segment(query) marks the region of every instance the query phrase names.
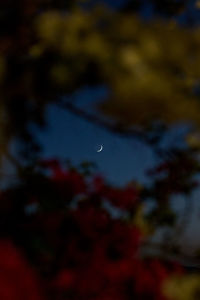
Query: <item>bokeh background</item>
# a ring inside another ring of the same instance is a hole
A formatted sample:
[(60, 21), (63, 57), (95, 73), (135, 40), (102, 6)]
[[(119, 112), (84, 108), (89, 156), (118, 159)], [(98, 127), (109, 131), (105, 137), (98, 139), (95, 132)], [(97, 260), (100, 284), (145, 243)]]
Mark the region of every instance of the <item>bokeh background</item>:
[[(131, 0), (109, 1), (81, 0), (71, 1), (38, 0), (18, 1), (10, 0), (0, 2), (0, 88), (1, 92), (0, 107), (0, 168), (0, 299), (11, 300), (61, 300), (65, 299), (120, 300), (136, 299), (169, 300), (200, 300), (200, 241), (199, 234), (200, 222), (199, 187), (200, 117), (200, 2), (191, 0)], [(102, 146), (102, 152), (96, 151)]]

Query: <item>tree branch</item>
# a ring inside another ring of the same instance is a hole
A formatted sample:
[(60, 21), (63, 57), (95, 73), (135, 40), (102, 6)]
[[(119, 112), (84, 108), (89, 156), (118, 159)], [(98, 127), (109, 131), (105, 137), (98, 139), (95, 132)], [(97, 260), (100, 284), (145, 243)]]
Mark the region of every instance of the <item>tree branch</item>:
[(75, 115), (80, 117), (85, 120), (105, 129), (116, 134), (120, 135), (124, 137), (136, 138), (148, 144), (150, 144), (149, 138), (148, 137), (142, 130), (130, 128), (123, 128), (122, 125), (118, 124), (112, 124), (86, 111), (78, 107), (71, 102), (67, 101), (69, 102), (59, 102), (58, 105), (60, 107), (66, 109)]
[(147, 257), (154, 257), (158, 258), (158, 257), (168, 261), (175, 262), (176, 262), (187, 268), (193, 268), (200, 269), (200, 259), (191, 255), (189, 255), (182, 253), (181, 252), (176, 254), (171, 251), (167, 248), (169, 246), (153, 242), (147, 242), (149, 241), (145, 242), (144, 242), (140, 249), (140, 256), (144, 258)]

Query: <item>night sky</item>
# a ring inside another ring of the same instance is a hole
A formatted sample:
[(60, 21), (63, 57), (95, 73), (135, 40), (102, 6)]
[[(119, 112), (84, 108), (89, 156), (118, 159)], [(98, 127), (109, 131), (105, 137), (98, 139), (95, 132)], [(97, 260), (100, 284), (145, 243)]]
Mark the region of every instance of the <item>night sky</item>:
[[(144, 182), (147, 178), (143, 170), (152, 166), (153, 166), (155, 158), (151, 150), (140, 142), (136, 140), (116, 135), (98, 126), (55, 106), (51, 106), (48, 110), (47, 119), (50, 125), (45, 131), (37, 133), (43, 147), (43, 153), (44, 157), (57, 157), (61, 159), (67, 159), (71, 160), (73, 165), (77, 165), (84, 161), (95, 162), (97, 166), (97, 171), (105, 176), (108, 181), (117, 185), (125, 184), (133, 179), (137, 179)], [(103, 88), (92, 90), (87, 88), (77, 94), (76, 99), (77, 104), (88, 111), (95, 107), (99, 99), (104, 96), (105, 92)], [(103, 151), (98, 154), (97, 150), (100, 145), (103, 145)]]

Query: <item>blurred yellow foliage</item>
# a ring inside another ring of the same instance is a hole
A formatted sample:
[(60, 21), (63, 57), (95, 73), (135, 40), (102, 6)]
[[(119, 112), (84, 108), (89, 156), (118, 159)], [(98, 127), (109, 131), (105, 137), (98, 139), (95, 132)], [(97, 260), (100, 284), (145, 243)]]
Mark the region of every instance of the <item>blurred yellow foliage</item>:
[(62, 15), (55, 11), (48, 11), (50, 12), (46, 12), (40, 16), (36, 23), (36, 27), (38, 32), (39, 37), (41, 38), (43, 42), (49, 44), (49, 45), (53, 45), (58, 42), (60, 37), (63, 33), (64, 26), (65, 22), (64, 18)]
[(185, 141), (186, 139), (186, 143), (188, 144), (188, 146), (194, 149), (200, 149), (200, 135), (197, 131), (196, 133), (191, 133), (187, 135)]
[(149, 222), (145, 219), (144, 211), (144, 207), (143, 205), (139, 205), (132, 221), (132, 223), (138, 227), (140, 229), (144, 236), (147, 236), (153, 233), (153, 228)]
[(30, 56), (35, 57), (33, 58), (37, 58), (41, 56), (44, 50), (44, 48), (40, 45), (36, 45), (38, 44), (34, 45), (35, 46), (31, 47), (29, 52)]
[(196, 2), (196, 6), (199, 10), (200, 8), (200, 1), (198, 0)]
[(51, 70), (51, 74), (52, 78), (58, 85), (62, 85), (67, 83), (70, 79), (70, 75), (68, 70), (66, 66), (62, 64), (58, 64), (54, 66), (53, 66)]
[(200, 276), (195, 274), (188, 274), (183, 276), (177, 277), (172, 277), (168, 279), (165, 283), (163, 287), (163, 291), (166, 296), (171, 300), (199, 300), (200, 296)]
[(159, 20), (149, 23), (140, 20), (132, 15), (122, 15), (118, 13), (111, 13), (107, 15), (98, 11), (87, 13), (80, 10), (74, 10), (70, 15), (53, 12), (42, 14), (38, 19), (36, 27), (41, 44), (52, 50), (53, 49), (65, 60), (70, 61), (70, 68), (69, 72), (73, 78), (80, 76), (91, 61), (96, 64), (103, 81), (110, 90), (110, 96), (100, 107), (101, 111), (126, 126), (138, 125), (142, 127), (148, 126), (156, 120), (163, 121), (170, 125), (180, 122), (190, 122), (199, 127), (200, 123), (199, 112), (200, 104), (194, 90), (200, 76), (200, 29), (188, 29), (179, 27), (174, 21), (167, 23)]

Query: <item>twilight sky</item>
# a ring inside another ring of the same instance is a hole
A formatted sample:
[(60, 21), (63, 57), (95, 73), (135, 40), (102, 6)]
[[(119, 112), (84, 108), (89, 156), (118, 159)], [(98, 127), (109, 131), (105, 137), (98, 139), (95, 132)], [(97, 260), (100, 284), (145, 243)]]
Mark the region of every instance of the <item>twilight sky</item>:
[[(82, 119), (62, 109), (53, 106), (48, 109), (47, 119), (50, 125), (45, 132), (38, 132), (38, 135), (44, 150), (43, 153), (44, 157), (51, 157), (66, 158), (71, 160), (73, 164), (77, 165), (83, 161), (91, 161), (97, 164), (99, 172), (104, 174), (109, 181), (115, 184), (124, 184), (133, 179), (136, 178), (142, 181), (146, 179), (144, 175), (144, 169), (153, 165), (154, 161), (154, 157), (150, 149), (138, 141), (118, 136), (108, 131)], [(104, 96), (106, 92), (105, 89), (101, 88), (94, 90), (86, 89), (76, 95), (76, 101), (78, 105), (88, 110), (92, 110), (96, 102)], [(102, 144), (104, 146), (102, 153), (97, 153), (97, 147)]]

